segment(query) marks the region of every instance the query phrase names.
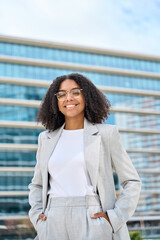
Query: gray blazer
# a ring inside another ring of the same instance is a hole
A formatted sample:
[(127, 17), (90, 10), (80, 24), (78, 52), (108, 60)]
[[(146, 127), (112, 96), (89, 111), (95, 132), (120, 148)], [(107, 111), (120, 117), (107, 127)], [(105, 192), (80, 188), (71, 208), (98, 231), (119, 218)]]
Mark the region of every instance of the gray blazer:
[[(88, 172), (95, 191), (99, 194), (103, 211), (108, 213), (113, 229), (113, 240), (128, 240), (130, 239), (126, 223), (128, 219), (132, 216), (136, 208), (139, 198), (141, 183), (140, 179), (131, 161), (122, 145), (120, 135), (116, 126), (107, 124), (92, 124), (86, 118), (84, 121), (84, 143), (85, 159)], [(47, 131), (41, 132), (38, 139), (37, 162), (35, 167), (34, 176), (30, 185), (29, 186), (30, 191), (29, 194), (29, 202), (31, 206), (29, 213), (30, 219), (36, 230), (36, 222), (39, 214), (45, 211), (47, 205), (48, 177), (48, 161), (64, 128), (64, 124), (60, 128), (51, 132)], [(117, 173), (122, 190), (118, 199), (116, 197), (113, 175), (113, 170)]]

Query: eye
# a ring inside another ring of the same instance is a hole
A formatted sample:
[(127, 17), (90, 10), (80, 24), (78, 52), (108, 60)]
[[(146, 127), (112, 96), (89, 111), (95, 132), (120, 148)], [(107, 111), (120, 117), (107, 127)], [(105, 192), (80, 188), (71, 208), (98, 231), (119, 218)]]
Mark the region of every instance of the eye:
[(75, 91), (74, 93), (73, 91), (73, 95), (79, 95), (79, 91)]
[(72, 89), (72, 93), (74, 96), (78, 96), (80, 94), (80, 90), (78, 89), (74, 89), (73, 91)]
[(67, 95), (64, 93), (62, 93), (58, 95), (61, 97)]
[(66, 93), (64, 92), (59, 92), (57, 95), (58, 99), (59, 98), (65, 97)]

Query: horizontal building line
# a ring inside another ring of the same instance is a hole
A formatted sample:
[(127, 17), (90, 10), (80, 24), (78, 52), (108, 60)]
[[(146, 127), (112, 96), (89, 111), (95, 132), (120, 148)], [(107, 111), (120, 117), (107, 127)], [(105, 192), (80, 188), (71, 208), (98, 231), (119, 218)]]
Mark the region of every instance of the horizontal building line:
[[(41, 101), (35, 100), (29, 100), (17, 99), (1, 98), (0, 99), (0, 105), (9, 105), (13, 106), (30, 107), (39, 108), (40, 106)], [(112, 107), (111, 110), (111, 112), (126, 113), (136, 114), (143, 115), (160, 115), (160, 111), (149, 110), (145, 109), (133, 109), (122, 107)]]
[(22, 44), (32, 46), (38, 46), (42, 47), (63, 49), (66, 50), (83, 52), (99, 54), (114, 56), (129, 58), (139, 59), (144, 60), (156, 61), (160, 61), (160, 57), (156, 55), (150, 54), (138, 53), (126, 51), (114, 50), (104, 48), (87, 46), (74, 44), (70, 43), (66, 43), (47, 41), (28, 38), (23, 38), (12, 36), (0, 35), (0, 42), (6, 42), (11, 43)]
[(119, 131), (123, 133), (131, 133), (146, 134), (160, 134), (160, 130), (156, 129), (147, 129), (143, 128), (145, 129), (139, 128), (134, 128), (136, 129), (130, 128), (119, 128)]
[(160, 168), (150, 168), (148, 169), (137, 169), (138, 173), (143, 174), (159, 174), (160, 172)]
[(7, 215), (5, 216), (0, 216), (0, 220), (25, 220), (29, 219), (29, 216), (27, 215), (22, 216), (24, 215)]
[(0, 143), (0, 150), (11, 150), (15, 151), (20, 150), (35, 151), (37, 150), (37, 144), (20, 144), (4, 143)]
[(147, 194), (160, 194), (160, 189), (154, 190), (148, 189), (150, 190), (141, 190), (141, 196)]
[(144, 96), (149, 96), (156, 97), (160, 98), (160, 91), (143, 90), (139, 89), (135, 89), (125, 88), (118, 87), (102, 86), (97, 86), (102, 92), (111, 93), (127, 94), (131, 95)]
[[(138, 211), (134, 213), (135, 218), (136, 217), (139, 217), (139, 215), (145, 217), (145, 216), (148, 217), (152, 217), (156, 216), (160, 218), (160, 211), (156, 211), (156, 213), (154, 210), (150, 210), (149, 212), (149, 210), (146, 212), (142, 211), (144, 212), (138, 212)], [(145, 205), (140, 205), (143, 206)], [(147, 216), (146, 214), (147, 212)], [(142, 203), (142, 200), (141, 201)]]
[(79, 64), (63, 62), (54, 61), (35, 59), (19, 57), (8, 56), (4, 55), (0, 55), (0, 62), (7, 63), (17, 64), (33, 66), (47, 67), (52, 68), (67, 69), (72, 71), (74, 70), (79, 71), (83, 71), (99, 73), (103, 73), (117, 75), (134, 77), (147, 78), (158, 79), (156, 80), (160, 79), (160, 74), (158, 73), (146, 72), (142, 71), (130, 70), (115, 68), (99, 66), (87, 65), (83, 64)]
[(120, 113), (129, 113), (133, 114), (146, 115), (160, 115), (160, 111), (146, 110), (148, 109), (144, 110), (146, 109), (133, 109), (121, 107), (112, 107), (111, 110), (111, 112)]
[[(34, 172), (34, 167), (0, 167), (0, 172)], [(152, 168), (148, 169), (139, 169), (137, 170), (139, 174), (158, 174), (160, 173), (160, 169), (158, 168)]]
[(0, 120), (0, 127), (15, 128), (20, 128), (35, 129), (44, 129), (42, 130), (46, 129), (39, 123), (39, 125), (37, 122), (33, 122), (19, 121), (6, 121)]
[[(160, 219), (160, 211), (159, 214), (158, 212), (159, 216), (148, 216), (150, 215), (146, 216), (141, 216), (142, 212), (141, 214), (141, 212), (139, 213), (140, 212), (136, 213), (140, 215), (140, 216), (132, 216), (130, 220), (128, 220), (128, 222), (137, 221), (159, 221)], [(147, 213), (149, 212), (144, 212), (145, 215), (149, 214)], [(155, 212), (152, 213), (155, 214)]]
[[(23, 150), (36, 151), (37, 149), (37, 144), (20, 144), (4, 143), (0, 143), (0, 150)], [(127, 149), (127, 152), (130, 153), (151, 153), (158, 154), (160, 153), (160, 149), (152, 149), (144, 148), (142, 149)]]
[(24, 197), (22, 196), (28, 196), (29, 191), (0, 191), (0, 197), (15, 197), (13, 196), (22, 197), (20, 196)]
[(160, 149), (154, 149), (145, 148), (141, 149), (127, 149), (127, 152), (130, 153), (149, 153), (160, 154)]
[[(0, 127), (15, 128), (19, 128), (36, 129), (40, 129), (44, 130), (45, 129), (39, 122), (39, 124), (36, 122), (17, 121), (6, 121), (0, 120)], [(147, 134), (160, 134), (160, 130), (156, 129), (147, 129), (143, 128), (145, 129), (137, 128), (119, 128), (119, 131), (123, 133), (130, 133)]]
[(1, 75), (0, 79), (0, 83), (8, 84), (21, 85), (26, 86), (37, 87), (41, 87), (48, 88), (52, 82), (45, 80), (41, 80), (29, 79), (19, 78), (3, 77)]
[(34, 168), (32, 167), (0, 167), (0, 172), (33, 172), (34, 170)]
[[(102, 86), (98, 86), (96, 87), (103, 92), (110, 93), (112, 93), (127, 94), (132, 95), (145, 96), (160, 97), (160, 91), (145, 90), (139, 89), (135, 89), (118, 87)], [(43, 87), (48, 88), (52, 82), (50, 81), (38, 80), (32, 79), (14, 78), (4, 77), (0, 77), (0, 83), (9, 84), (19, 85), (37, 87)]]
[(35, 100), (31, 100), (17, 99), (1, 98), (0, 99), (0, 105), (6, 105), (17, 106), (26, 107), (30, 107), (39, 108), (40, 106), (40, 102), (42, 101)]

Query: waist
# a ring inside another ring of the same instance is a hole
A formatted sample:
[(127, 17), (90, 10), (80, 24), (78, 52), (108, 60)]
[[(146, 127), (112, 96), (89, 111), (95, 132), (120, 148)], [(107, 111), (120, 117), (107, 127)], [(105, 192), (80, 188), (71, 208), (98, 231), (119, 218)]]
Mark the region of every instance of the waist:
[(48, 208), (59, 207), (66, 207), (79, 206), (83, 206), (87, 208), (89, 206), (99, 206), (101, 205), (100, 200), (98, 195), (97, 194), (95, 195), (78, 196), (68, 197), (54, 197), (50, 196), (48, 202)]

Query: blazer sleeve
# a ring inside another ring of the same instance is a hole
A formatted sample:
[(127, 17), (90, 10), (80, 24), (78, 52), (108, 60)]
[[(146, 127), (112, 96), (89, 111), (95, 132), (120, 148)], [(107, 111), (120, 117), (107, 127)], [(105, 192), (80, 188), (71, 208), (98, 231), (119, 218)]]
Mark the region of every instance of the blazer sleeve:
[(139, 198), (141, 187), (141, 181), (136, 170), (133, 165), (122, 144), (121, 138), (117, 127), (115, 126), (114, 126), (111, 132), (110, 139), (110, 151), (112, 163), (116, 173), (117, 173), (119, 180), (119, 182), (122, 188), (120, 195), (118, 199), (115, 203), (114, 209), (107, 210), (107, 213), (112, 225), (114, 232), (118, 231), (121, 226), (128, 221), (128, 220), (133, 214), (136, 208)]
[(42, 204), (42, 176), (40, 167), (39, 158), (41, 146), (41, 133), (38, 138), (38, 147), (36, 155), (37, 162), (34, 171), (34, 175), (31, 182), (28, 187), (30, 189), (29, 194), (29, 203), (31, 207), (31, 208), (29, 211), (29, 216), (32, 223), (35, 229), (36, 229), (37, 220), (40, 213), (42, 213), (43, 209)]

